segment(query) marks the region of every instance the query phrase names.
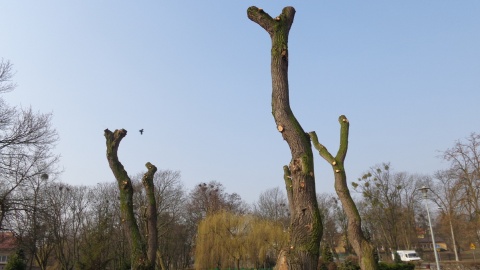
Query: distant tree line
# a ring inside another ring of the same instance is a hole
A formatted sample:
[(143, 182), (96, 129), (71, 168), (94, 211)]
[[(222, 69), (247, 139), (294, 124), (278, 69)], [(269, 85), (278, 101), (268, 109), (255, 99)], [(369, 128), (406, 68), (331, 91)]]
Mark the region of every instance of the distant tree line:
[[(249, 206), (238, 194), (226, 192), (224, 186), (218, 182), (201, 183), (188, 191), (181, 182), (180, 172), (165, 170), (159, 172), (154, 179), (157, 202), (158, 232), (157, 269), (212, 268), (261, 268), (274, 266), (280, 247), (287, 244), (289, 220), (289, 213), (284, 192), (279, 188), (272, 188), (261, 193), (257, 201)], [(67, 185), (47, 178), (35, 177), (25, 182), (23, 187), (14, 192), (13, 197), (23, 201), (24, 207), (10, 211), (2, 226), (15, 232), (18, 237), (29, 266), (38, 266), (42, 269), (130, 269), (129, 248), (125, 230), (121, 223), (118, 188), (115, 183), (102, 183), (92, 187)], [(399, 249), (423, 249), (419, 244), (419, 232), (426, 233), (425, 238), (429, 238), (425, 209), (418, 188), (424, 185), (431, 187), (430, 206), (436, 214), (433, 221), (435, 234), (447, 242), (450, 250), (456, 245), (460, 261), (463, 253), (472, 242), (478, 243), (479, 219), (475, 208), (478, 203), (474, 196), (465, 194), (471, 191), (465, 178), (456, 178), (451, 170), (440, 172), (431, 177), (395, 172), (390, 164), (386, 163), (372, 168), (353, 184), (358, 193), (357, 200), (364, 223), (364, 231), (371, 239), (383, 260), (390, 260), (392, 251)], [(332, 194), (318, 194), (319, 209), (323, 219), (324, 232), (321, 244), (323, 256), (339, 259), (340, 256), (355, 255), (347, 236), (346, 217), (338, 198)], [(145, 232), (145, 202), (139, 174), (132, 177), (134, 188), (137, 192), (134, 201), (135, 214), (139, 221), (141, 231)], [(425, 257), (433, 251), (424, 249)], [(435, 212), (437, 204), (444, 206)], [(478, 135), (472, 135), (475, 140), (480, 139)], [(453, 183), (446, 186), (447, 179)]]

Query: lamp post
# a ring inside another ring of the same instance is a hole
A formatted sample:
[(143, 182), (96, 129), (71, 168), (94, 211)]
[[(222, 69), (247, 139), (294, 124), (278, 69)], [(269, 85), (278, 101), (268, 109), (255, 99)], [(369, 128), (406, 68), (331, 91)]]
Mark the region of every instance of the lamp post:
[(445, 215), (448, 215), (448, 219), (450, 228), (450, 231), (452, 239), (453, 246), (455, 258), (456, 261), (460, 261), (459, 260), (456, 243), (454, 231), (452, 221), (452, 211), (449, 211), (449, 213), (446, 213), (445, 209), (444, 209), (441, 207), (439, 207), (440, 211), (441, 209), (443, 213), (444, 212)]
[(440, 270), (438, 255), (437, 253), (435, 240), (430, 217), (429, 210), (427, 202), (427, 193), (429, 189), (428, 187), (424, 186), (423, 187), (418, 189), (422, 192), (426, 209), (427, 213), (428, 220), (430, 229), (434, 254), (437, 270)]

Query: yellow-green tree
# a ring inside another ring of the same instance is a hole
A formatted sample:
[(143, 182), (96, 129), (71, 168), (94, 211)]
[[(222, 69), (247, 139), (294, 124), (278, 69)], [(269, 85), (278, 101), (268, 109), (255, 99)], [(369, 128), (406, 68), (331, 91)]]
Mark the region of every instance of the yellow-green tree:
[(246, 254), (250, 260), (249, 262), (256, 268), (271, 268), (275, 263), (281, 248), (287, 244), (288, 238), (288, 233), (281, 222), (274, 222), (270, 220), (256, 218), (251, 220), (247, 240), (248, 249), (246, 250)]
[(268, 261), (276, 258), (280, 247), (284, 246), (287, 241), (287, 233), (283, 231), (281, 224), (271, 222), (257, 218), (251, 215), (237, 215), (226, 211), (222, 211), (216, 214), (208, 216), (199, 224), (195, 252), (195, 265), (196, 269), (216, 268), (233, 268), (240, 269), (240, 267), (257, 267), (266, 265)]

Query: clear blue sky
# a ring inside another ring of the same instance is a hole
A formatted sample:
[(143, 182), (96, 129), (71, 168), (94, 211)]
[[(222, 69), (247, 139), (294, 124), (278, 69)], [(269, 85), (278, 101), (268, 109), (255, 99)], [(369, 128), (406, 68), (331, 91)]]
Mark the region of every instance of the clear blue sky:
[[(246, 17), (246, 9), (252, 5), (261, 7), (272, 16), (278, 15), (284, 6), (293, 5), (297, 12), (289, 38), (291, 107), (306, 131), (316, 131), (321, 142), (334, 153), (338, 149), (339, 133), (338, 115), (345, 114), (350, 120), (350, 144), (346, 165), (349, 180), (355, 180), (372, 166), (389, 161), (395, 170), (428, 175), (447, 166), (438, 156), (439, 152), (453, 146), (454, 142), (480, 130), (480, 0), (448, 1), (246, 1), (242, 0), (180, 1), (67, 1), (61, 0), (0, 2), (0, 56), (14, 63), (18, 88), (4, 96), (8, 103), (54, 113), (53, 123), (61, 138), (56, 150), (62, 156), (61, 165), (65, 171), (60, 180), (72, 184), (94, 185), (99, 182), (115, 181), (105, 158), (104, 129), (126, 128), (129, 133), (120, 146), (119, 157), (131, 175), (144, 171), (144, 165), (148, 160), (160, 168), (181, 171), (183, 183), (189, 189), (199, 182), (215, 180), (224, 184), (228, 192), (237, 192), (248, 202), (255, 201), (261, 191), (282, 185), (282, 167), (291, 160), (288, 147), (276, 130), (271, 112), (270, 39), (265, 31)], [(322, 158), (316, 155), (317, 192), (333, 192), (332, 171)], [(138, 131), (141, 127), (146, 131), (142, 137)]]

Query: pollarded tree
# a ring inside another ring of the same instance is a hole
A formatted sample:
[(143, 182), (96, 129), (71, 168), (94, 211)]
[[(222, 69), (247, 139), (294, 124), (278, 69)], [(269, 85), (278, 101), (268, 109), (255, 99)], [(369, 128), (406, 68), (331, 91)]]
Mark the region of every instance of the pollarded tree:
[(272, 90), (272, 111), (278, 129), (290, 147), (292, 158), (289, 166), (284, 167), (291, 217), (291, 243), (290, 250), (284, 251), (285, 258), (279, 257), (280, 268), (283, 264), (290, 269), (316, 269), (319, 255), (319, 244), (322, 237), (322, 224), (316, 198), (311, 140), (324, 159), (331, 164), (335, 175), (335, 188), (338, 196), (348, 217), (348, 233), (352, 245), (360, 259), (361, 269), (377, 269), (378, 265), (374, 257), (374, 250), (372, 245), (363, 234), (360, 215), (348, 189), (344, 164), (348, 146), (348, 130), (349, 126), (347, 118), (342, 115), (339, 119), (341, 125), (340, 146), (336, 156), (332, 156), (324, 146), (319, 143), (315, 131), (307, 135), (294, 116), (289, 104), (288, 67), (288, 36), (294, 17), (295, 11), (293, 7), (286, 7), (279, 16), (273, 18), (257, 7), (250, 7), (247, 12), (249, 18), (265, 29), (270, 35), (272, 41), (271, 58)]
[(248, 18), (258, 24), (268, 32), (272, 40), (271, 59), (272, 89), (272, 111), (278, 130), (289, 145), (292, 157), (289, 166), (284, 166), (284, 175), (291, 217), (290, 222), (290, 240), (289, 247), (283, 250), (278, 258), (277, 267), (283, 268), (308, 270), (317, 268), (319, 253), (319, 247), (322, 236), (322, 223), (317, 203), (316, 196), (313, 155), (309, 136), (304, 131), (291, 110), (289, 102), (288, 63), (289, 58), (288, 49), (288, 35), (294, 19), (295, 11), (294, 7), (285, 7), (280, 15), (273, 18), (261, 9), (256, 7), (250, 7), (247, 11)]
[(347, 232), (348, 239), (359, 259), (359, 262), (361, 269), (366, 270), (366, 269), (371, 270), (378, 269), (378, 264), (374, 254), (374, 247), (369, 239), (367, 238), (362, 230), (362, 220), (357, 207), (350, 193), (347, 183), (347, 178), (344, 163), (348, 148), (349, 122), (347, 118), (343, 115), (338, 118), (341, 127), (340, 132), (340, 144), (336, 156), (334, 156), (328, 151), (326, 147), (319, 143), (317, 136), (315, 132), (310, 132), (309, 134), (313, 144), (323, 158), (332, 166), (335, 182), (335, 190), (341, 202), (348, 220), (347, 227), (348, 234)]
[(131, 179), (118, 158), (118, 150), (121, 140), (127, 135), (127, 131), (123, 129), (112, 132), (107, 129), (103, 132), (106, 139), (107, 154), (107, 158), (110, 167), (116, 179), (120, 193), (120, 209), (122, 217), (122, 222), (126, 229), (131, 248), (131, 268), (137, 270), (155, 269), (157, 245), (157, 208), (153, 180), (157, 168), (149, 162), (146, 163), (147, 170), (142, 179), (148, 203), (145, 214), (148, 233), (146, 239), (142, 237), (135, 216), (133, 206), (133, 188)]

